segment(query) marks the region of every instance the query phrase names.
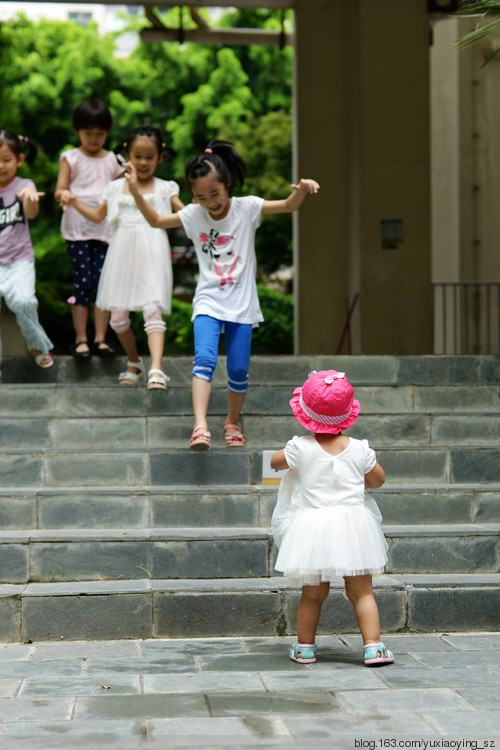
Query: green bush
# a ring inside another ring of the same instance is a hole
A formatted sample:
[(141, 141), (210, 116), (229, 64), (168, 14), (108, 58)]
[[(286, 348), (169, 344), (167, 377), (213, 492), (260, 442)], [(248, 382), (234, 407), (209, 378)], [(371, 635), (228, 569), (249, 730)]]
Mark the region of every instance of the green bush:
[(252, 347), (252, 352), (256, 354), (293, 354), (294, 326), (294, 308), (293, 297), (271, 289), (259, 283), (258, 291), (261, 308), (265, 321), (253, 332)]
[[(66, 300), (72, 294), (72, 276), (64, 242), (58, 231), (50, 231), (43, 220), (33, 224), (32, 232), (36, 255), (37, 293), (40, 319), (54, 343), (55, 354), (66, 354), (74, 339), (70, 307)], [(259, 354), (293, 354), (293, 297), (268, 288), (262, 284), (258, 284), (258, 293), (264, 321), (253, 333), (252, 352)], [(194, 351), (193, 327), (191, 322), (192, 304), (173, 298), (171, 315), (165, 317), (167, 327), (164, 353), (168, 356), (191, 355)], [(131, 316), (131, 326), (137, 340), (139, 352), (145, 356), (148, 352), (147, 341), (142, 314), (134, 312)], [(120, 351), (119, 343), (111, 330), (108, 335), (108, 341)], [(92, 337), (93, 333), (91, 329), (88, 334)]]

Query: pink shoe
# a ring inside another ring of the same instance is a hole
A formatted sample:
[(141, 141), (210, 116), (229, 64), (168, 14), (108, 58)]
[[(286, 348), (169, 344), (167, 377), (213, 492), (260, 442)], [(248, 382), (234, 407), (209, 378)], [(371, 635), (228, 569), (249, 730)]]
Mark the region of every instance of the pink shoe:
[[(225, 445), (228, 447), (241, 447), (245, 446), (246, 442), (242, 432), (237, 425), (233, 424), (227, 424), (224, 426), (225, 440)], [(234, 430), (234, 432), (226, 432), (230, 429)]]
[(207, 428), (203, 426), (198, 426), (194, 428), (194, 429), (191, 437), (189, 441), (189, 447), (193, 450), (200, 452), (207, 451), (210, 449), (211, 441), (211, 434)]

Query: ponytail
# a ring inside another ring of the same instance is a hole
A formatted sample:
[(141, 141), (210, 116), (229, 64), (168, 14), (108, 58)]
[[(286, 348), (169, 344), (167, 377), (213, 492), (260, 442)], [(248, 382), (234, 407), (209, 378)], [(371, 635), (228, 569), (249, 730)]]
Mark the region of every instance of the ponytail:
[(33, 164), (38, 151), (38, 147), (29, 137), (15, 134), (11, 131), (0, 129), (0, 146), (6, 144), (16, 157), (22, 156), (20, 155), (25, 153), (25, 162), (31, 167)]
[(185, 180), (190, 189), (194, 181), (205, 176), (211, 172), (215, 172), (219, 175), (220, 181), (228, 187), (229, 192), (239, 185), (243, 185), (246, 173), (246, 166), (244, 161), (235, 149), (232, 141), (214, 140), (208, 143), (204, 153), (191, 158), (185, 167)]

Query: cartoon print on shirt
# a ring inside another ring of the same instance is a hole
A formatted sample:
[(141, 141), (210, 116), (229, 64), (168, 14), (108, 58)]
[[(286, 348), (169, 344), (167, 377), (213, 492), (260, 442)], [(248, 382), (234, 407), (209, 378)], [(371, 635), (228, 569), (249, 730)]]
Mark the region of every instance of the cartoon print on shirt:
[(14, 202), (8, 206), (4, 206), (3, 198), (0, 197), (0, 232), (4, 230), (7, 226), (12, 226), (18, 223), (25, 223), (25, 219), (22, 202), (17, 196)]
[(220, 234), (216, 229), (211, 229), (209, 234), (200, 233), (199, 238), (202, 245), (202, 252), (206, 253), (210, 258), (212, 262), (210, 265), (214, 271), (220, 278), (220, 290), (225, 289), (226, 283), (230, 286), (234, 284), (233, 274), (238, 262), (239, 258), (232, 249), (223, 249), (231, 240), (235, 240), (235, 237), (227, 234)]

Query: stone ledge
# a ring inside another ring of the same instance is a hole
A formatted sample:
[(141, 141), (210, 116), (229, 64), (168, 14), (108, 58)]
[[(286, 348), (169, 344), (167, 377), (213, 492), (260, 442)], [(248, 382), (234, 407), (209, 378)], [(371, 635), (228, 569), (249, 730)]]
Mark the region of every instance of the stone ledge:
[[(455, 384), (498, 383), (500, 379), (500, 357), (491, 355), (463, 355), (459, 356), (439, 355), (408, 356), (386, 355), (355, 355), (347, 356), (305, 355), (301, 356), (285, 355), (274, 356), (256, 355), (251, 359), (250, 374), (253, 382), (276, 384), (292, 382), (297, 385), (306, 378), (309, 371), (333, 368), (346, 371), (353, 385), (386, 383), (393, 384)], [(99, 383), (114, 383), (126, 360), (123, 356), (108, 361), (95, 358), (85, 361), (76, 361), (72, 356), (57, 356), (53, 367), (47, 370), (40, 370), (28, 357), (16, 356), (4, 356), (2, 374), (5, 383)], [(178, 382), (191, 383), (192, 357), (164, 357), (162, 367)], [(225, 384), (225, 357), (221, 356), (214, 383)]]
[[(300, 591), (281, 578), (263, 579), (206, 580), (202, 582), (148, 580), (76, 583), (31, 584), (27, 586), (0, 586), (0, 639), (5, 642), (32, 640), (104, 640), (116, 638), (195, 637), (233, 635), (283, 635), (294, 632), (295, 613)], [(483, 630), (497, 630), (500, 613), (500, 575), (454, 575), (384, 576), (374, 580), (376, 597), (379, 603), (384, 632), (454, 631), (471, 632), (479, 626)], [(357, 632), (351, 606), (345, 596), (342, 584), (334, 584), (322, 616), (319, 633)]]

